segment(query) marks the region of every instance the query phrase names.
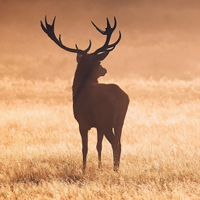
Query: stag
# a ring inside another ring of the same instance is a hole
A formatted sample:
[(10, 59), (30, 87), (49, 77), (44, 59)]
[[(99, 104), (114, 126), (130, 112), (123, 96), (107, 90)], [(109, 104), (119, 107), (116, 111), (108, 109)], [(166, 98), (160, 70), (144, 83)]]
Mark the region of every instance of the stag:
[(87, 49), (83, 50), (79, 49), (77, 45), (74, 46), (77, 48), (71, 48), (64, 46), (61, 40), (61, 34), (58, 39), (54, 32), (55, 16), (53, 20), (52, 25), (48, 24), (45, 16), (45, 25), (41, 22), (41, 26), (43, 30), (58, 46), (67, 51), (77, 54), (77, 66), (74, 77), (72, 89), (73, 97), (73, 108), (74, 116), (79, 125), (79, 129), (82, 140), (83, 169), (85, 172), (86, 165), (86, 161), (88, 150), (88, 131), (93, 127), (97, 129), (97, 144), (96, 146), (98, 154), (98, 166), (101, 167), (101, 154), (103, 137), (105, 136), (111, 145), (113, 151), (114, 171), (118, 171), (120, 162), (121, 148), (121, 137), (122, 129), (129, 102), (128, 95), (118, 86), (114, 84), (102, 84), (98, 83), (98, 78), (106, 74), (107, 70), (101, 66), (101, 61), (105, 59), (108, 54), (114, 49), (121, 39), (121, 34), (119, 30), (119, 37), (115, 43), (109, 44), (111, 36), (117, 25), (116, 19), (114, 16), (114, 25), (112, 28), (107, 18), (107, 26), (104, 32), (92, 22), (95, 28), (102, 34), (106, 36), (106, 40), (102, 47), (99, 48), (92, 53), (88, 53), (91, 47), (91, 41), (89, 41), (89, 45)]

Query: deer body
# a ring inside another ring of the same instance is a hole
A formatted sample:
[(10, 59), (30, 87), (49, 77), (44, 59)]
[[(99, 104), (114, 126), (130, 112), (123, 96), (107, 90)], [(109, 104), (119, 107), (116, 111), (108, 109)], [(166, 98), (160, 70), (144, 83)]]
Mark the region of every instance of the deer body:
[(98, 31), (107, 36), (105, 44), (101, 48), (97, 49), (94, 53), (90, 54), (87, 53), (91, 46), (91, 40), (88, 48), (84, 51), (79, 49), (76, 44), (76, 49), (72, 49), (67, 47), (62, 44), (61, 38), (57, 39), (54, 33), (54, 29), (55, 17), (52, 25), (48, 24), (45, 17), (46, 28), (41, 22), (42, 30), (58, 45), (62, 48), (71, 52), (77, 53), (77, 61), (78, 63), (74, 78), (72, 89), (73, 93), (73, 108), (74, 116), (79, 125), (79, 129), (82, 140), (83, 168), (85, 171), (88, 148), (88, 131), (93, 127), (97, 129), (97, 149), (98, 153), (99, 167), (101, 166), (101, 156), (103, 135), (105, 136), (112, 146), (114, 163), (114, 170), (117, 171), (119, 167), (121, 151), (121, 137), (122, 129), (129, 102), (128, 95), (115, 84), (98, 84), (98, 78), (106, 74), (107, 70), (101, 66), (101, 61), (107, 56), (110, 51), (112, 51), (121, 39), (121, 35), (119, 32), (119, 39), (114, 43), (109, 46), (109, 41), (112, 33), (116, 27), (116, 19), (115, 20), (115, 24), (112, 29), (107, 19), (107, 27), (105, 32), (100, 29), (92, 22)]
[(105, 127), (113, 128), (116, 123), (117, 116), (120, 115), (120, 111), (126, 109), (127, 109), (127, 105), (128, 99), (127, 95), (116, 85), (114, 84), (92, 84), (85, 86), (85, 87), (78, 98), (73, 104), (74, 111), (74, 115), (79, 124), (83, 124), (89, 131), (92, 127), (104, 129), (102, 128)]

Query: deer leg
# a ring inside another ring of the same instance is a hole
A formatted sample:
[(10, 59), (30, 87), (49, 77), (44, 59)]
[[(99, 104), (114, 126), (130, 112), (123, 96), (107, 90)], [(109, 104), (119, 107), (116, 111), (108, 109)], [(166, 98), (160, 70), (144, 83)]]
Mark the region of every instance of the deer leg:
[(121, 152), (121, 138), (122, 126), (119, 125), (114, 128), (115, 136), (115, 140), (114, 149), (115, 153), (114, 160), (114, 171), (118, 171), (120, 162)]
[(127, 108), (125, 108), (121, 113), (116, 120), (114, 127), (115, 142), (114, 146), (115, 145), (114, 149), (115, 153), (114, 160), (114, 170), (117, 171), (118, 171), (119, 166), (120, 162), (121, 152), (121, 137), (123, 125), (124, 124), (124, 120)]
[(102, 145), (103, 135), (101, 131), (97, 130), (97, 143), (96, 147), (98, 154), (98, 168), (100, 168), (102, 164), (101, 163), (101, 159)]
[(120, 162), (121, 150), (121, 144), (122, 143), (118, 142), (114, 144), (116, 145), (113, 147), (114, 157), (114, 171), (118, 171)]
[(86, 165), (86, 161), (88, 149), (88, 130), (80, 127), (79, 128), (82, 140), (82, 148), (83, 162), (83, 172), (85, 171)]
[(105, 133), (105, 135), (107, 139), (110, 143), (112, 147), (113, 151), (113, 155), (114, 167), (114, 171), (118, 171), (119, 166), (119, 162), (121, 151), (121, 145), (118, 141), (117, 143), (116, 137), (113, 132), (111, 128), (109, 131), (108, 129)]

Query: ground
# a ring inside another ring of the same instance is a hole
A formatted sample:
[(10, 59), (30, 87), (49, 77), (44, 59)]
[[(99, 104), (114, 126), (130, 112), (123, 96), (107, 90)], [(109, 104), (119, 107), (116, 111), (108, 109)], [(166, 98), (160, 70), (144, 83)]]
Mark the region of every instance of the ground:
[(130, 97), (130, 104), (124, 126), (122, 137), (122, 155), (119, 173), (113, 172), (112, 153), (110, 144), (104, 139), (103, 143), (102, 170), (98, 170), (98, 162), (96, 148), (96, 131), (92, 129), (89, 135), (89, 147), (87, 168), (85, 174), (82, 173), (81, 139), (78, 130), (77, 123), (73, 117), (71, 91), (71, 82), (58, 79), (53, 81), (28, 80), (22, 79), (5, 78), (0, 81), (0, 171), (0, 199), (130, 199), (174, 199), (178, 200), (185, 199), (200, 199), (200, 193), (200, 150), (200, 97), (200, 79), (187, 80), (173, 80), (165, 78), (157, 79), (145, 79), (141, 78), (129, 79), (102, 79), (101, 82), (113, 82), (119, 85)]

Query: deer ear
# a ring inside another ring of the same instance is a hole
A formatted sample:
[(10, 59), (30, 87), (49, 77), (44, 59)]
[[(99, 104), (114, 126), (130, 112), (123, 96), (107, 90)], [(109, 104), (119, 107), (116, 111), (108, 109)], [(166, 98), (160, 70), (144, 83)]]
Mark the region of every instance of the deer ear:
[(104, 60), (107, 56), (109, 53), (109, 51), (104, 51), (103, 53), (97, 54), (97, 60), (100, 61)]
[(77, 54), (76, 60), (78, 64), (80, 62), (82, 55), (81, 54)]

